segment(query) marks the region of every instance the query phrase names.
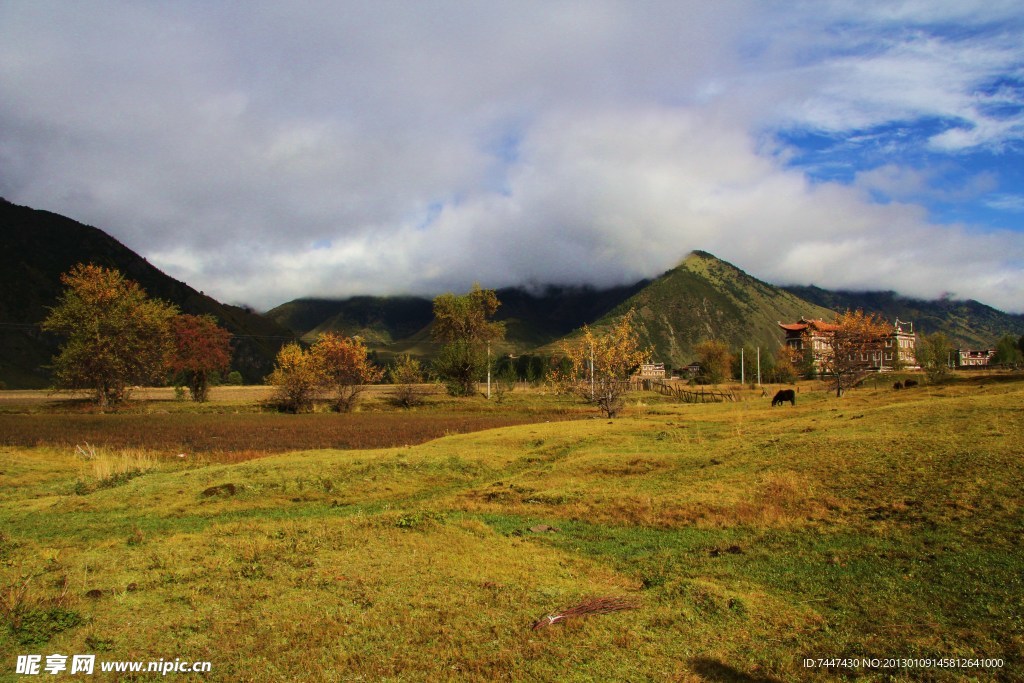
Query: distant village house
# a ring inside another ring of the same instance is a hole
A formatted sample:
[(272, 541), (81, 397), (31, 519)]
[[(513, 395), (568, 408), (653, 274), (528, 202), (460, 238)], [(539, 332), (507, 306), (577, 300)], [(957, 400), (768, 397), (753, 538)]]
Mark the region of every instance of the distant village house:
[(992, 358), (996, 353), (995, 349), (980, 350), (958, 349), (956, 363), (956, 367), (960, 368), (969, 367), (987, 367), (990, 363)]
[(701, 374), (702, 370), (702, 366), (698, 361), (694, 361), (685, 367), (684, 372), (686, 377), (691, 378), (695, 378)]
[(643, 363), (634, 376), (634, 379), (642, 380), (655, 379), (666, 379), (666, 372), (664, 363)]

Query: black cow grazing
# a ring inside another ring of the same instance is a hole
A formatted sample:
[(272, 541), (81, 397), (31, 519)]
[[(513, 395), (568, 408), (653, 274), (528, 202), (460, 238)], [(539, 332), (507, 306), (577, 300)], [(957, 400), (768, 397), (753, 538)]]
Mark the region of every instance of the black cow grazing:
[(898, 381), (894, 383), (893, 388), (895, 390), (899, 390), (903, 389), (903, 384), (899, 381)]
[(772, 400), (772, 407), (774, 407), (788, 401), (795, 407), (795, 391), (792, 389), (784, 389), (777, 392)]
[(918, 385), (918, 383), (916, 380), (906, 379), (903, 384), (904, 388), (909, 388), (914, 387)]

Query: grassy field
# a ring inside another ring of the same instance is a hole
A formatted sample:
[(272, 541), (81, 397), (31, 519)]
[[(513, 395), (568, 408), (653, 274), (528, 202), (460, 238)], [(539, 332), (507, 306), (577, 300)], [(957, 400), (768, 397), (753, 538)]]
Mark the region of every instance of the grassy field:
[[(739, 403), (679, 406), (652, 394), (635, 395), (622, 419), (581, 419), (576, 407), (549, 396), (516, 393), (500, 407), (478, 400), (455, 404), (440, 400), (411, 413), (370, 404), (357, 415), (290, 416), (254, 413), (226, 399), (196, 413), (155, 397), (119, 415), (96, 415), (49, 401), (0, 397), (0, 430), (37, 419), (36, 441), (0, 446), (0, 680), (13, 680), (17, 654), (92, 653), (100, 660), (210, 661), (210, 673), (168, 675), (177, 680), (580, 681), (1021, 680), (1024, 675), (1024, 462), (1024, 383), (1013, 377), (986, 377), (903, 391), (868, 386), (837, 400), (813, 385), (803, 386), (796, 405), (772, 409), (758, 390)], [(96, 433), (121, 430), (123, 418), (175, 419), (204, 433), (237, 414), (251, 417), (248, 430), (316, 417), (303, 430), (375, 414), (399, 431), (414, 416), (523, 416), (521, 423), (370, 450), (323, 449), (302, 440), (292, 449), (275, 442), (253, 460), (244, 442), (184, 454), (143, 440), (76, 443), (69, 417), (110, 418)], [(888, 658), (1001, 658), (1002, 668), (885, 667)], [(594, 598), (612, 598), (627, 609), (557, 620), (547, 627), (531, 628)], [(804, 658), (874, 658), (878, 666), (804, 667)], [(157, 674), (121, 674), (123, 680), (150, 680)]]

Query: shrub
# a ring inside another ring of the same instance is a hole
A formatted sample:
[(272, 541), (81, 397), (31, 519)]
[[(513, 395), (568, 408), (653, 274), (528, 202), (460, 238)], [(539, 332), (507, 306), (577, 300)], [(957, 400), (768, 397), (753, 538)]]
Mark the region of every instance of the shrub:
[(297, 343), (284, 344), (276, 358), (274, 370), (268, 378), (268, 383), (275, 387), (275, 391), (271, 399), (280, 409), (294, 413), (311, 412), (315, 397), (324, 382), (321, 369), (317, 366), (313, 357)]
[(397, 405), (404, 408), (410, 408), (424, 403), (428, 391), (421, 386), (423, 379), (423, 372), (420, 362), (407, 354), (398, 357), (395, 363), (388, 371), (388, 378), (395, 387), (391, 393), (392, 401)]

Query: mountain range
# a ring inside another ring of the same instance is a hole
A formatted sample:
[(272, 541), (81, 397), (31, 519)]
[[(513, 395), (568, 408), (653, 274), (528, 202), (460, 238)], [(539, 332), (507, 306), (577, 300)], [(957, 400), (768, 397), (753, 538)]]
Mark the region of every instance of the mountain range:
[[(655, 359), (677, 368), (694, 360), (694, 347), (706, 338), (720, 339), (734, 349), (744, 345), (775, 351), (783, 338), (777, 323), (807, 318), (831, 319), (838, 311), (861, 309), (877, 313), (887, 321), (913, 322), (918, 333), (944, 332), (957, 347), (990, 349), (1003, 334), (1024, 335), (1024, 316), (1004, 313), (977, 301), (927, 300), (907, 298), (892, 292), (860, 292), (830, 291), (815, 287), (779, 287), (764, 282), (706, 252), (696, 251), (686, 256), (679, 265), (656, 278), (606, 290), (584, 287), (508, 288), (495, 291), (502, 304), (495, 318), (506, 322), (506, 342), (496, 349), (503, 353), (558, 353), (562, 341), (585, 323), (599, 329), (632, 308), (637, 312), (642, 344), (653, 348)], [(429, 333), (433, 305), (429, 298), (360, 296), (344, 299), (305, 298), (288, 302), (267, 312), (266, 316), (311, 342), (321, 332), (333, 331), (362, 336), (383, 360), (401, 352), (430, 357), (435, 351)]]
[[(839, 310), (863, 308), (891, 321), (913, 322), (918, 333), (945, 332), (959, 347), (990, 348), (1002, 334), (1024, 335), (1024, 316), (1004, 313), (975, 301), (909, 299), (892, 292), (842, 292), (812, 287), (780, 287), (768, 284), (703, 251), (687, 255), (676, 267), (653, 279), (612, 288), (554, 286), (497, 289), (501, 306), (496, 317), (506, 323), (507, 336), (495, 353), (553, 353), (585, 323), (600, 329), (631, 308), (637, 313), (642, 343), (654, 349), (655, 360), (679, 367), (694, 360), (694, 346), (706, 338), (720, 339), (735, 349), (743, 345), (775, 351), (783, 339), (777, 323), (806, 318), (830, 318)], [(232, 365), (250, 382), (259, 382), (271, 371), (276, 351), (284, 342), (298, 337), (310, 342), (321, 332), (332, 331), (361, 336), (382, 362), (402, 352), (429, 358), (437, 350), (430, 338), (432, 299), (418, 296), (356, 296), (342, 299), (306, 298), (290, 301), (260, 315), (251, 310), (221, 303), (160, 271), (145, 259), (99, 229), (50, 212), (17, 206), (0, 198), (0, 381), (10, 388), (48, 386), (47, 366), (61, 340), (40, 332), (39, 325), (62, 291), (60, 276), (79, 261), (120, 269), (153, 296), (176, 304), (183, 312), (213, 315), (234, 334), (235, 356)]]

